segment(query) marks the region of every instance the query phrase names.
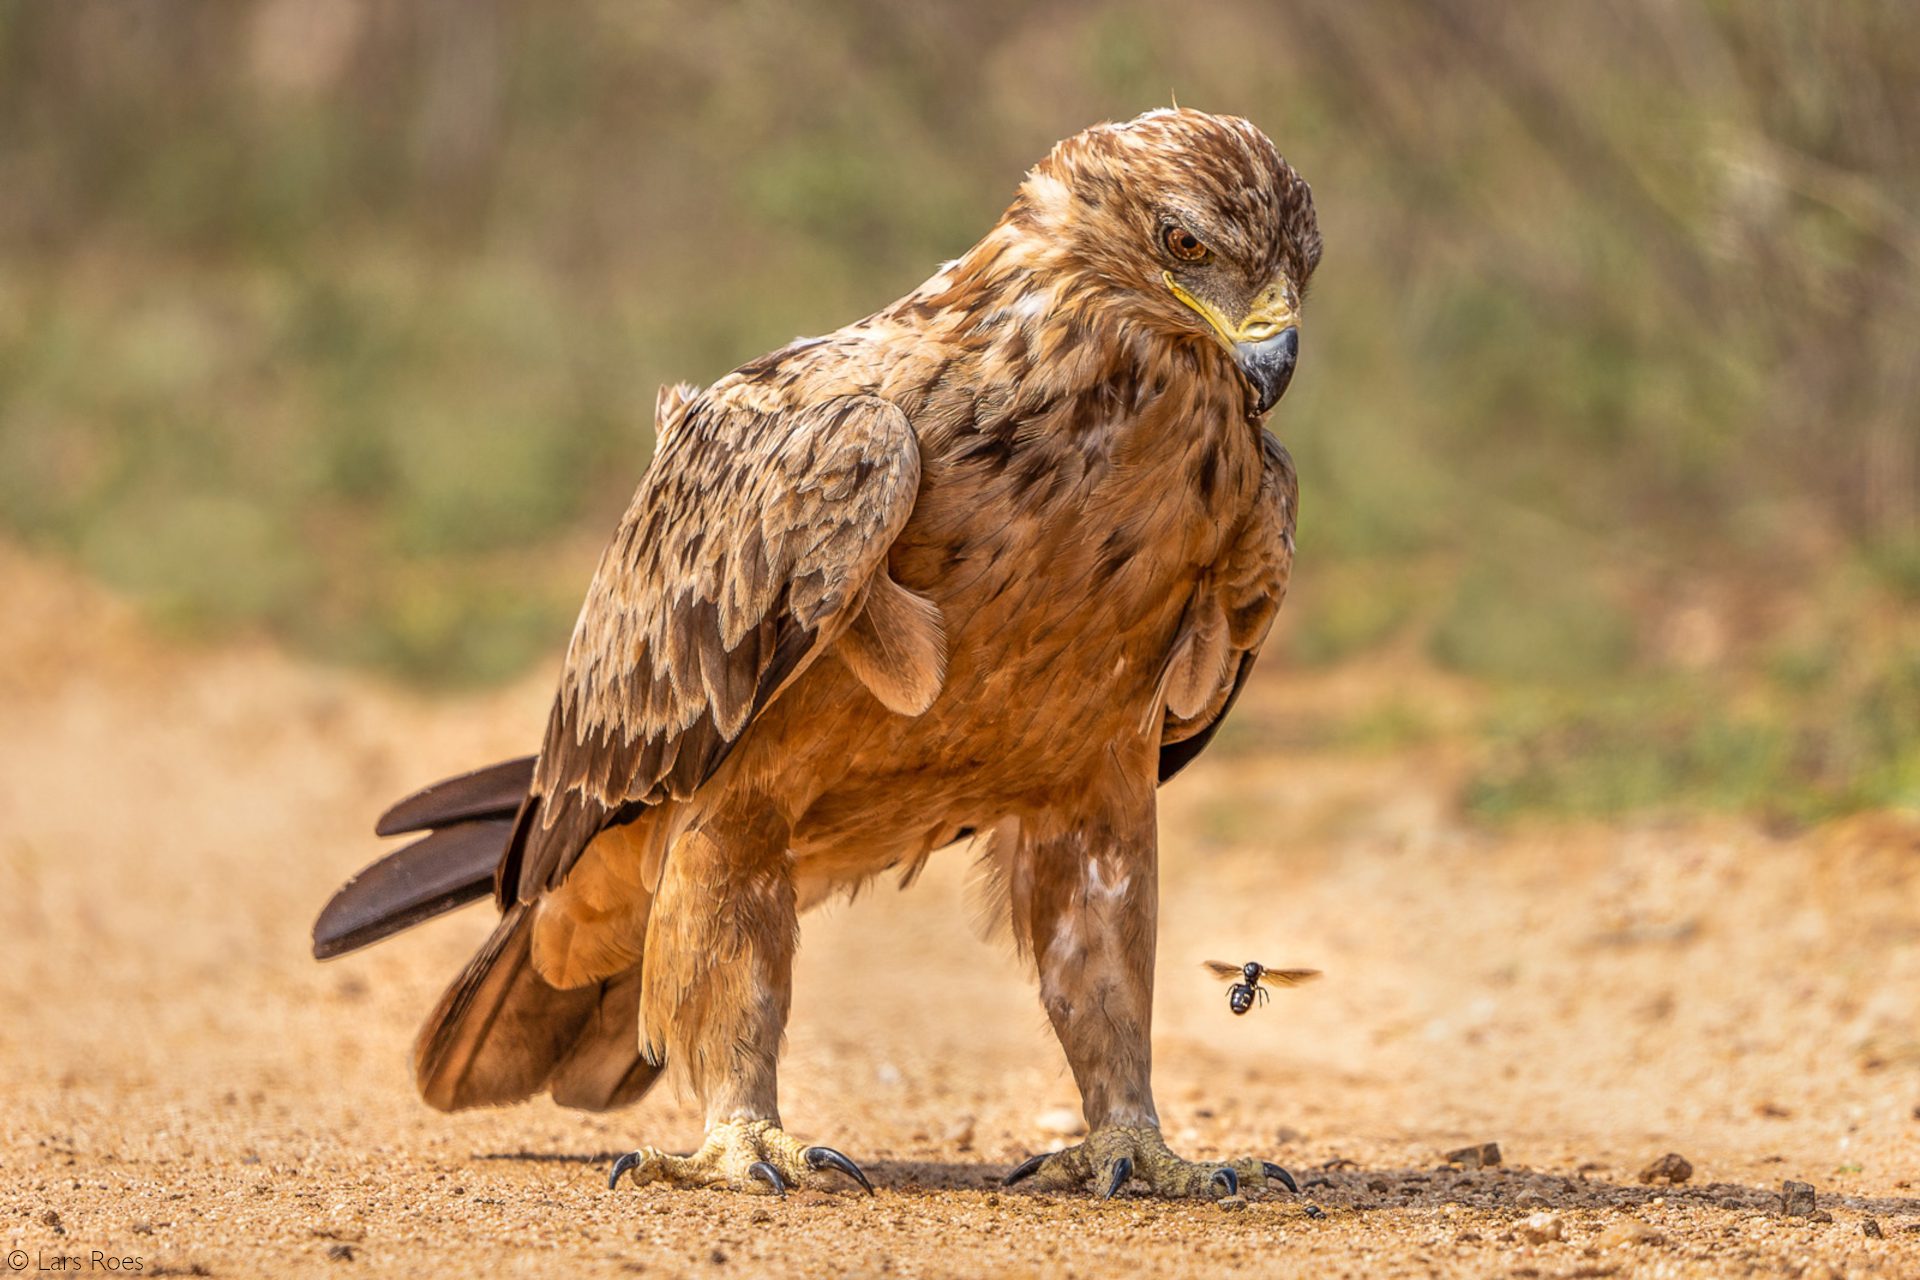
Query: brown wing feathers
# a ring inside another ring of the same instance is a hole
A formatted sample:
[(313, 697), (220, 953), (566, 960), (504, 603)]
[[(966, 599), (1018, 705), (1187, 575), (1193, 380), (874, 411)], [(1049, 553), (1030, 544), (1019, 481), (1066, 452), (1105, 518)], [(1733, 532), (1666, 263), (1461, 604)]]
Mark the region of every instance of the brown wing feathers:
[(918, 444), (899, 408), (870, 396), (841, 396), (783, 413), (734, 406), (725, 381), (686, 411), (649, 471), (598, 570), (574, 633), (533, 785), (541, 810), (503, 866), (502, 890), (524, 901), (561, 882), (595, 832), (627, 807), (687, 798), (714, 773), (759, 710), (852, 622), (914, 505), (920, 474)]

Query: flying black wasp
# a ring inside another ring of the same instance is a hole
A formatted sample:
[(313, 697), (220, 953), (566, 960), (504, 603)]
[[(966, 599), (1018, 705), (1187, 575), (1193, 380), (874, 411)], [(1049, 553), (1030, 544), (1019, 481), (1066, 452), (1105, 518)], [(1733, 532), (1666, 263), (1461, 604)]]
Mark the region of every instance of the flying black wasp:
[(1208, 961), (1203, 964), (1215, 977), (1223, 979), (1238, 979), (1228, 989), (1228, 1005), (1235, 1015), (1245, 1015), (1253, 1005), (1256, 995), (1263, 1004), (1269, 999), (1268, 991), (1261, 985), (1263, 980), (1276, 986), (1296, 986), (1320, 976), (1321, 971), (1313, 969), (1274, 969), (1252, 961), (1240, 966), (1218, 961)]

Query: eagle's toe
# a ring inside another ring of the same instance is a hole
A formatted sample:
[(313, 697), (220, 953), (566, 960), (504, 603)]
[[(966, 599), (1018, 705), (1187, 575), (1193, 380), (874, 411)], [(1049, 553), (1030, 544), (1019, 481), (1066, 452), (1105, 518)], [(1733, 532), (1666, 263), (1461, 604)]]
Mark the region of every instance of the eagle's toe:
[(637, 1186), (657, 1182), (681, 1189), (709, 1188), (783, 1197), (790, 1188), (820, 1182), (820, 1173), (836, 1172), (854, 1180), (871, 1195), (875, 1188), (860, 1167), (844, 1154), (830, 1147), (802, 1145), (770, 1121), (743, 1121), (712, 1126), (700, 1150), (684, 1157), (645, 1147), (618, 1158), (611, 1172), (609, 1187), (616, 1187), (624, 1174)]
[(1131, 1182), (1141, 1182), (1156, 1195), (1171, 1198), (1217, 1199), (1241, 1194), (1245, 1190), (1266, 1190), (1283, 1187), (1297, 1195), (1298, 1187), (1291, 1174), (1279, 1165), (1253, 1158), (1227, 1162), (1188, 1161), (1170, 1151), (1156, 1127), (1113, 1127), (1097, 1129), (1077, 1146), (1029, 1158), (1006, 1176), (1004, 1186), (1027, 1182), (1038, 1190), (1088, 1190), (1109, 1200)]

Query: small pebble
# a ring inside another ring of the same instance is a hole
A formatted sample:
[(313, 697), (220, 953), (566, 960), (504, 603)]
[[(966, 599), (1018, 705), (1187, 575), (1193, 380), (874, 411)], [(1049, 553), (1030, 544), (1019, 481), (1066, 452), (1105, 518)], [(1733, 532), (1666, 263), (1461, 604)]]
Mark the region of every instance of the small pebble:
[(1595, 1237), (1594, 1243), (1602, 1249), (1664, 1243), (1664, 1237), (1660, 1232), (1645, 1223), (1633, 1218), (1623, 1218), (1609, 1226)]
[(1874, 1239), (1884, 1239), (1884, 1232), (1876, 1218), (1869, 1216), (1863, 1219), (1861, 1229), (1864, 1236)]
[(1684, 1156), (1669, 1152), (1639, 1171), (1638, 1180), (1643, 1184), (1665, 1183), (1671, 1185), (1683, 1184), (1690, 1180), (1694, 1171), (1690, 1162)]
[(1811, 1217), (1816, 1211), (1816, 1190), (1811, 1184), (1790, 1180), (1783, 1182), (1781, 1210), (1786, 1216)]
[(1551, 1241), (1561, 1241), (1564, 1237), (1564, 1227), (1561, 1219), (1556, 1214), (1540, 1212), (1531, 1215), (1519, 1225), (1520, 1234), (1531, 1243), (1545, 1243)]
[(49, 1208), (39, 1216), (39, 1221), (44, 1227), (55, 1228), (62, 1226), (61, 1216), (56, 1210)]
[(1219, 1209), (1229, 1212), (1237, 1212), (1244, 1211), (1248, 1206), (1248, 1200), (1242, 1195), (1231, 1195), (1220, 1199), (1215, 1202)]
[(1523, 1190), (1514, 1199), (1515, 1207), (1523, 1209), (1546, 1209), (1550, 1203), (1544, 1195), (1532, 1190)]
[(1498, 1143), (1488, 1142), (1458, 1149), (1446, 1153), (1443, 1159), (1452, 1164), (1457, 1164), (1472, 1168), (1490, 1167), (1499, 1166), (1502, 1162), (1502, 1155)]
[(337, 1243), (329, 1247), (327, 1254), (328, 1258), (333, 1261), (353, 1261), (355, 1257), (355, 1250), (350, 1244), (342, 1243)]

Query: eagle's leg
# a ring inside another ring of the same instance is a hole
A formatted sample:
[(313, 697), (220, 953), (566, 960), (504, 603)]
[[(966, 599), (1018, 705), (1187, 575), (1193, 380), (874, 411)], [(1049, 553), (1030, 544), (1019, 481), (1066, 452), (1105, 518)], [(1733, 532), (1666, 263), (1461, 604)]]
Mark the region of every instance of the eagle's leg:
[(1008, 1185), (1030, 1178), (1041, 1189), (1088, 1188), (1108, 1198), (1133, 1179), (1162, 1195), (1213, 1198), (1277, 1184), (1297, 1189), (1286, 1170), (1253, 1157), (1229, 1162), (1192, 1162), (1174, 1155), (1163, 1142), (1151, 1090), (1151, 1010), (1157, 907), (1157, 859), (1151, 759), (1123, 775), (1117, 761), (1086, 794), (1100, 804), (1072, 820), (1034, 823), (1014, 856), (1025, 864), (1014, 869), (1016, 925), (1031, 942), (1040, 975), (1042, 999), (1080, 1091), (1090, 1136), (1078, 1146), (1027, 1160), (1006, 1178)]
[(786, 823), (764, 805), (715, 816), (673, 845), (652, 910), (643, 958), (642, 1033), (648, 1056), (685, 1063), (691, 1085), (706, 1106), (707, 1132), (701, 1150), (684, 1157), (643, 1147), (616, 1162), (610, 1182), (628, 1174), (636, 1183), (660, 1181), (679, 1187), (719, 1187), (777, 1195), (836, 1170), (873, 1191), (863, 1172), (838, 1150), (801, 1143), (781, 1130), (777, 1104), (777, 1059), (790, 1004), (792, 963), (798, 932)]

